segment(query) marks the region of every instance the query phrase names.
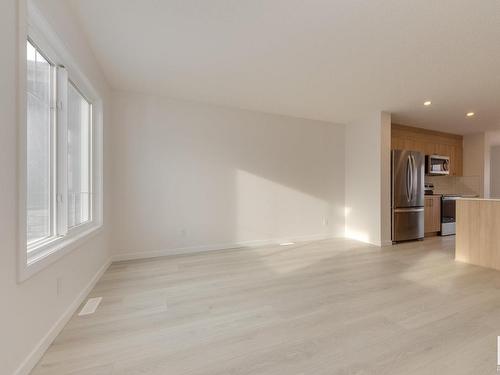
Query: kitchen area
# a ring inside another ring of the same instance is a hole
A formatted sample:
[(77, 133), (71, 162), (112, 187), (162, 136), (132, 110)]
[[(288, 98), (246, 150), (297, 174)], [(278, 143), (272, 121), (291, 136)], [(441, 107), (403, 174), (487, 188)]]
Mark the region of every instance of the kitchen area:
[(464, 160), (464, 147), (463, 136), (396, 124), (392, 124), (391, 134), (392, 206), (392, 242), (398, 242), (412, 240), (421, 240), (427, 237), (456, 235), (456, 203), (459, 198), (478, 198), (481, 194), (481, 176), (465, 176), (463, 172)]
[(464, 136), (439, 132), (396, 124), (392, 124), (391, 147), (391, 205), (392, 243), (419, 240), (439, 236), (455, 236), (455, 252), (454, 257), (456, 261), (493, 269), (500, 270), (500, 195), (500, 179), (495, 176), (500, 173), (500, 158), (495, 155), (500, 143), (500, 132), (481, 133)]

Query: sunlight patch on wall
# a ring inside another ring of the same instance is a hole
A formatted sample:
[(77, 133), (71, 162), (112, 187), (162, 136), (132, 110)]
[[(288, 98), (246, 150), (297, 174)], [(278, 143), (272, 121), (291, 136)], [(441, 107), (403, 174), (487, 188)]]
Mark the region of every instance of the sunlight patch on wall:
[[(366, 243), (370, 243), (370, 238), (369, 234), (363, 231), (358, 230), (354, 228), (348, 227), (346, 223), (345, 234), (346, 238)], [(352, 208), (350, 207), (344, 207), (344, 216), (347, 218), (350, 214), (352, 212)]]
[(277, 255), (267, 254), (262, 256), (263, 261), (276, 272), (290, 272), (299, 268), (308, 267), (307, 263), (278, 269), (280, 263), (275, 260), (283, 256), (282, 252), (294, 251), (295, 246), (278, 246), (282, 243), (291, 243), (304, 240), (320, 239), (331, 235), (330, 213), (331, 207), (329, 202), (304, 192), (247, 172), (239, 169), (236, 174), (236, 192), (237, 202), (235, 215), (236, 219), (236, 241), (242, 243), (255, 241), (272, 242), (276, 243), (280, 250)]
[(348, 217), (352, 210), (352, 208), (350, 207), (344, 207), (344, 217)]
[(366, 243), (371, 243), (369, 234), (365, 232), (346, 227), (345, 233), (345, 237), (347, 238)]
[(250, 173), (238, 169), (236, 179), (237, 210), (236, 214), (237, 222), (237, 241), (289, 239), (281, 242), (292, 242), (298, 237), (324, 234), (328, 234), (329, 224), (329, 202), (295, 189)]

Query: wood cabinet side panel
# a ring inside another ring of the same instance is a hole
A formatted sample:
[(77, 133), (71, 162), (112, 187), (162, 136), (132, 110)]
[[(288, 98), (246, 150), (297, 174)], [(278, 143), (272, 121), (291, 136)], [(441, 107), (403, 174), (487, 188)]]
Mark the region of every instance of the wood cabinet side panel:
[(493, 201), (469, 200), (457, 200), (456, 244), (455, 259), (458, 261), (500, 270), (500, 230), (498, 229), (500, 224), (500, 202)]

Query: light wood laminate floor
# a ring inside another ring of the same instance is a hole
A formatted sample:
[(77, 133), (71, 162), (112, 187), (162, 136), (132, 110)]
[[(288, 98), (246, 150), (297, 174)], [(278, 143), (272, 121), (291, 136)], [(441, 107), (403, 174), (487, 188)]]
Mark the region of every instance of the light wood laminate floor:
[(455, 262), (453, 258), (454, 239), (437, 237), (420, 242), (408, 243), (382, 249), (347, 240), (328, 240), (289, 246), (209, 252), (200, 254), (115, 263), (107, 271), (91, 293), (90, 297), (103, 296), (102, 304), (94, 315), (72, 318), (33, 371), (35, 375), (79, 374), (104, 375), (113, 374), (202, 375), (229, 374), (233, 375), (364, 374), (398, 375), (433, 374), (496, 374), (497, 338), (500, 333), (500, 272)]

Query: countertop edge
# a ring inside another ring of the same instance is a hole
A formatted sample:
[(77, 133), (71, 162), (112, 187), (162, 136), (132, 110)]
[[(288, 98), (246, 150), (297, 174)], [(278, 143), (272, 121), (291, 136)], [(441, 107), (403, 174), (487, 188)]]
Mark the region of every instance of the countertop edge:
[(485, 201), (500, 202), (500, 199), (490, 198), (475, 198), (469, 197), (471, 198), (465, 197), (461, 197), (457, 199), (459, 200), (463, 200), (480, 201)]

